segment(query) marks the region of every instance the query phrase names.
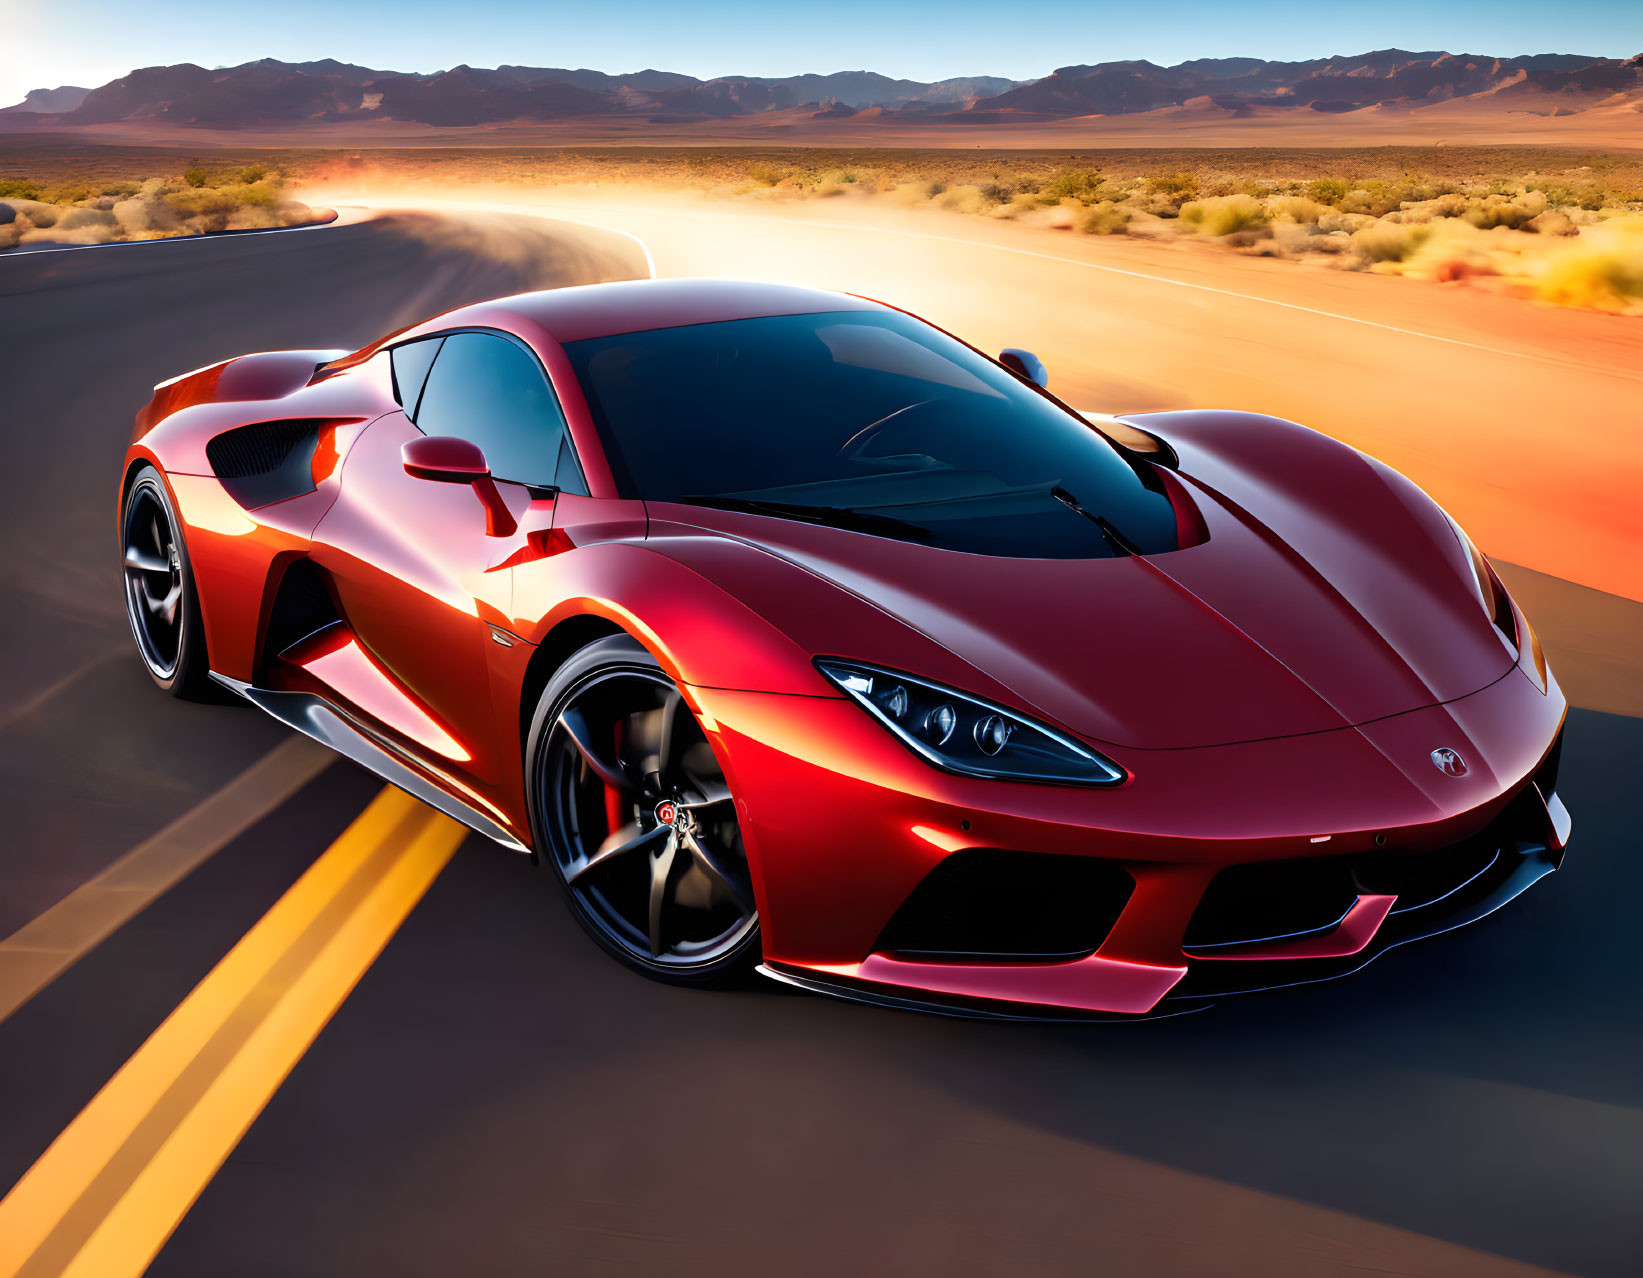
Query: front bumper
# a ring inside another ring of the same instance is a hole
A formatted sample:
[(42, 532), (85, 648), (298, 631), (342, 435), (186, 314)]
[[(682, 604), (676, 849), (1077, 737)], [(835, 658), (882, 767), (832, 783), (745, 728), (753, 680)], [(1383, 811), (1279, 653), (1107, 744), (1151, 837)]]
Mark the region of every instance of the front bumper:
[[(1274, 741), (1176, 751), (1105, 751), (1133, 773), (1129, 784), (1106, 792), (975, 780), (938, 773), (913, 756), (856, 707), (842, 700), (691, 689), (727, 766), (754, 872), (769, 975), (846, 997), (973, 1015), (1088, 1017), (1172, 1014), (1233, 992), (1320, 980), (1355, 970), (1395, 945), (1463, 925), (1499, 907), (1559, 864), (1569, 820), (1543, 772), (1561, 727), (1565, 703), (1554, 682), (1545, 691), (1520, 668), (1470, 697), (1353, 728)], [(937, 865), (975, 852), (1093, 860), (1122, 869), (1129, 887), (1100, 927), (1084, 952), (1044, 962), (1022, 953), (946, 955), (887, 944), (887, 930)], [(1397, 901), (1398, 892), (1370, 883), (1331, 925), (1275, 938), (1266, 931), (1218, 949), (1187, 944), (1194, 917), (1218, 873), (1253, 863), (1302, 866), (1329, 859), (1358, 866), (1368, 857), (1405, 863), (1494, 839), (1488, 863), (1431, 899)], [(1454, 779), (1433, 766), (1431, 752), (1442, 745), (1459, 749), (1472, 764), (1467, 776)]]

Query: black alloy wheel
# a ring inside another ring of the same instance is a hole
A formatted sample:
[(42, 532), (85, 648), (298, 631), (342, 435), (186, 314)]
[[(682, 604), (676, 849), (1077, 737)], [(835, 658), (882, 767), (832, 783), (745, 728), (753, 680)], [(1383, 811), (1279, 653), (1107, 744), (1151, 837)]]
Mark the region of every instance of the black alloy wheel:
[(199, 608), (188, 557), (164, 483), (155, 468), (145, 466), (130, 485), (121, 515), (121, 550), (126, 610), (137, 648), (151, 676), (161, 688), (181, 697), (201, 697), (207, 692), (207, 665)]
[(608, 950), (644, 974), (678, 983), (703, 984), (745, 973), (760, 956), (759, 928), (751, 877), (732, 795), (704, 732), (679, 690), (642, 646), (623, 635), (596, 642), (573, 656), (551, 681), (538, 709), (530, 740), (532, 821), (537, 848), (562, 881), (579, 922)]

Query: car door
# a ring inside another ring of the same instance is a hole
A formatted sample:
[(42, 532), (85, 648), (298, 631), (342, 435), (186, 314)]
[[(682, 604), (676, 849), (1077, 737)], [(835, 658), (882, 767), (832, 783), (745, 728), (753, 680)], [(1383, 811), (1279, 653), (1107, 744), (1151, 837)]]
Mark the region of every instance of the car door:
[[(493, 660), (507, 644), (514, 560), (531, 532), (551, 527), (555, 480), (565, 430), (558, 402), (535, 355), (518, 340), (492, 332), (462, 331), (404, 344), (392, 350), (396, 393), (402, 409), (373, 422), (349, 454), (338, 499), (314, 533), (313, 559), (331, 574), (345, 620), (356, 635), (361, 655), (349, 657), (354, 684), (371, 687), (374, 705), (350, 693), (351, 703), (445, 773), (471, 779), (482, 792), (505, 793), (517, 760), (517, 706), (504, 706), (494, 693)], [(402, 446), (420, 436), (453, 436), (473, 442), (484, 452), (513, 527), (488, 528), (486, 509), (473, 485), (414, 477), (402, 465)], [(387, 677), (385, 682), (358, 668), (361, 656)]]

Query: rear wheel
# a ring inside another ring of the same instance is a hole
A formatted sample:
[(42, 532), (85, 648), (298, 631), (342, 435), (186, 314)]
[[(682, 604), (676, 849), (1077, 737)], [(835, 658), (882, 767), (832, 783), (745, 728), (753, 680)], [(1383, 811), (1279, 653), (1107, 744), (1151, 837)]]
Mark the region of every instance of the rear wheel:
[(181, 529), (164, 482), (156, 469), (146, 465), (133, 480), (122, 508), (121, 529), (122, 570), (128, 619), (142, 660), (159, 688), (186, 699), (207, 699), (210, 691), (207, 656), (197, 594)]
[(533, 837), (541, 857), (563, 885), (576, 918), (603, 947), (630, 966), (656, 979), (686, 984), (718, 983), (744, 974), (760, 959), (760, 936), (747, 859), (730, 790), (701, 728), (679, 690), (640, 643), (617, 635), (581, 649), (554, 675), (537, 708), (529, 738), (528, 775)]

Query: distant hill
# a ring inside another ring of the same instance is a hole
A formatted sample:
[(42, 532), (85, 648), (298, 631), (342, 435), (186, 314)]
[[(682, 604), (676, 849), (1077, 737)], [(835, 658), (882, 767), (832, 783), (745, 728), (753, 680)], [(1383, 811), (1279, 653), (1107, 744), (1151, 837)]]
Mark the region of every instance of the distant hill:
[(38, 90), (9, 112), (47, 117), (69, 126), (143, 120), (220, 129), (246, 129), (372, 117), (447, 127), (607, 114), (685, 118), (729, 116), (815, 104), (818, 109), (840, 103), (855, 109), (921, 104), (960, 109), (976, 97), (1008, 91), (1017, 82), (997, 77), (957, 78), (929, 84), (859, 71), (783, 78), (731, 77), (705, 81), (687, 75), (651, 69), (620, 75), (591, 70), (505, 65), (491, 70), (461, 65), (429, 75), (378, 70), (328, 59), (299, 63), (265, 59), (236, 66), (208, 69), (190, 63), (139, 69), (95, 89)]
[(1241, 57), (1195, 59), (1169, 67), (1142, 60), (1068, 65), (1035, 82), (978, 76), (920, 83), (861, 70), (782, 77), (724, 77), (708, 80), (652, 68), (620, 75), (595, 70), (504, 65), (490, 70), (462, 65), (430, 74), (381, 70), (327, 59), (292, 64), (271, 59), (209, 69), (191, 64), (144, 68), (89, 91), (71, 87), (32, 91), (24, 102), (0, 112), (0, 130), (141, 124), (187, 129), (301, 132), (312, 127), (384, 121), (444, 128), (598, 120), (630, 132), (647, 124), (713, 125), (746, 117), (811, 118), (867, 129), (1062, 121), (1180, 110), (1229, 118), (1345, 115), (1366, 109), (1417, 112), (1461, 100), (1488, 112), (1562, 116), (1599, 108), (1643, 109), (1643, 55), (1623, 61), (1570, 54), (1534, 54), (1511, 58), (1391, 49), (1293, 62)]
[(49, 114), (70, 111), (78, 107), (91, 90), (75, 86), (61, 86), (56, 88), (42, 88), (29, 91), (22, 102), (11, 107), (0, 109), (0, 113), (9, 112), (27, 112)]
[(982, 116), (997, 112), (1051, 119), (1148, 111), (1206, 97), (1226, 109), (1301, 108), (1335, 113), (1392, 103), (1418, 108), (1458, 98), (1508, 92), (1521, 97), (1560, 96), (1594, 106), (1595, 99), (1617, 94), (1643, 98), (1643, 71), (1635, 58), (1625, 62), (1577, 55), (1547, 54), (1505, 59), (1434, 51), (1418, 52), (1390, 49), (1353, 56), (1283, 63), (1249, 58), (1199, 59), (1167, 68), (1143, 61), (1065, 66), (1045, 78), (975, 102), (967, 109)]

